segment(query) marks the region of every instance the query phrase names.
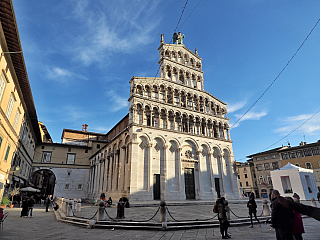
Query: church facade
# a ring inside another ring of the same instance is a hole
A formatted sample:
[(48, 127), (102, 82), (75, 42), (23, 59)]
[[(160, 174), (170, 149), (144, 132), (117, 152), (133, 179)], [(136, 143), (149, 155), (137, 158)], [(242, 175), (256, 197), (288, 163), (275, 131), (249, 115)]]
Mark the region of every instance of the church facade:
[(184, 200), (188, 199), (211, 200), (223, 196), (230, 200), (239, 198), (232, 144), (230, 136), (226, 104), (220, 100), (204, 90), (204, 83), (202, 67), (202, 61), (197, 52), (193, 52), (183, 45), (183, 37), (180, 33), (175, 36), (176, 44), (165, 44), (162, 34), (159, 49), (159, 77), (132, 77), (130, 82), (129, 114), (118, 123), (107, 135), (108, 143), (90, 158), (90, 172), (88, 190), (90, 198), (99, 198), (101, 192), (105, 192), (106, 196), (116, 199), (126, 196), (130, 201), (161, 200)]

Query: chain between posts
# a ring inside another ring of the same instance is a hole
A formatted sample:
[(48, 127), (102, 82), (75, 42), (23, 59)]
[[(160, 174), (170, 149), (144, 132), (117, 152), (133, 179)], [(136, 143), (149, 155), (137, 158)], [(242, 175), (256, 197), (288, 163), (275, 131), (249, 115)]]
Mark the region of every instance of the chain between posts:
[(173, 220), (177, 222), (181, 222), (194, 221), (206, 221), (211, 220), (218, 216), (218, 214), (217, 214), (211, 218), (207, 219), (202, 219), (188, 220), (182, 220), (184, 221), (177, 220), (173, 217), (168, 208), (166, 206), (166, 209), (168, 213)]
[(110, 216), (107, 212), (105, 208), (105, 212), (110, 219), (114, 221), (122, 221), (137, 222), (146, 222), (150, 221), (156, 216), (160, 209), (160, 207), (159, 207), (156, 212), (150, 219), (141, 221), (127, 220), (113, 219), (115, 218), (110, 217)]

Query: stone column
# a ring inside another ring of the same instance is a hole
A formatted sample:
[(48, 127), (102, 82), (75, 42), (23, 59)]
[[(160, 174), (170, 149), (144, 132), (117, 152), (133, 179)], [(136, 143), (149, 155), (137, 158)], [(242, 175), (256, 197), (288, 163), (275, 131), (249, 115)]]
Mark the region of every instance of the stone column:
[(212, 153), (210, 152), (206, 153), (208, 154), (208, 158), (210, 170), (210, 174), (211, 190), (212, 194), (215, 195), (215, 191), (214, 180), (213, 172), (212, 159)]
[[(198, 163), (197, 164), (195, 162), (195, 171), (198, 171), (198, 177), (199, 189), (198, 193), (195, 194), (198, 194), (198, 198), (199, 196), (201, 201), (202, 197), (202, 192), (203, 194), (202, 188), (201, 173), (201, 161), (203, 161), (199, 158), (202, 158), (201, 153), (201, 151), (196, 151), (197, 157), (198, 155), (197, 161), (198, 159)], [(199, 165), (197, 166), (197, 170), (196, 168), (196, 165)]]
[(152, 144), (149, 143), (148, 146), (148, 167), (147, 165), (148, 170), (147, 183), (147, 189), (145, 189), (149, 192), (150, 191), (150, 187), (152, 184), (152, 182), (150, 182), (154, 179), (151, 178), (152, 168)]
[(182, 171), (181, 156), (181, 154), (182, 148), (179, 148), (177, 149), (178, 153), (178, 160), (179, 174), (178, 179), (179, 189), (179, 193), (183, 192), (182, 191), (182, 179), (181, 181)]

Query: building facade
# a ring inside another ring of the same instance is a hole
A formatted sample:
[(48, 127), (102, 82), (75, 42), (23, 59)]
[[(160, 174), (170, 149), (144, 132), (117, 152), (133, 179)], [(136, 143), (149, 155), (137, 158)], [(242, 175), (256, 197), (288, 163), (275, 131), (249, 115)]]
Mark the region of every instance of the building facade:
[(243, 163), (237, 162), (237, 169), (238, 185), (240, 190), (240, 194), (241, 194), (246, 197), (248, 197), (251, 192), (253, 192), (257, 195), (260, 195), (259, 192), (256, 175), (254, 170), (254, 166), (251, 162), (247, 162)]
[(270, 171), (277, 169), (278, 169), (282, 166), (280, 153), (279, 155), (278, 150), (288, 148), (286, 145), (285, 147), (281, 147), (251, 155), (246, 157), (251, 158), (247, 161), (252, 164), (253, 164), (255, 173), (257, 180), (258, 192), (257, 197), (268, 198), (268, 196), (273, 189), (272, 180), (271, 176)]
[(58, 197), (75, 198), (87, 198), (88, 194), (88, 181), (90, 165), (89, 158), (92, 155), (106, 144), (106, 134), (87, 132), (87, 125), (83, 125), (82, 131), (67, 129), (63, 129), (62, 139), (62, 143), (43, 142), (36, 147), (33, 164), (33, 174), (31, 178), (31, 185), (41, 190), (41, 194), (46, 195), (53, 195)]
[(312, 169), (316, 182), (317, 187), (320, 192), (320, 141), (316, 141), (318, 142), (308, 144), (305, 142), (300, 142), (299, 146), (287, 148), (279, 151), (279, 153), (281, 156), (281, 161), (282, 166), (284, 166), (288, 163), (290, 163), (299, 167), (305, 168), (308, 169)]
[(239, 199), (232, 144), (230, 137), (226, 104), (204, 90), (204, 83), (201, 59), (196, 51), (192, 52), (182, 44), (182, 36), (178, 35), (177, 44), (165, 44), (162, 34), (159, 51), (160, 78), (133, 77), (130, 81), (129, 115), (119, 122), (117, 126), (118, 130), (109, 137), (106, 147), (90, 158), (92, 170), (90, 176), (89, 194), (93, 198), (99, 197), (101, 192), (106, 192), (106, 195), (115, 198), (125, 196), (132, 201), (139, 200), (175, 200), (196, 199), (211, 200), (221, 196), (231, 199)]
[(11, 0), (4, 0), (0, 2), (0, 91), (0, 198), (5, 194), (10, 194), (10, 191), (15, 187), (27, 186), (32, 167), (32, 163), (35, 147), (41, 140), (36, 111), (29, 82), (21, 46), (13, 5)]

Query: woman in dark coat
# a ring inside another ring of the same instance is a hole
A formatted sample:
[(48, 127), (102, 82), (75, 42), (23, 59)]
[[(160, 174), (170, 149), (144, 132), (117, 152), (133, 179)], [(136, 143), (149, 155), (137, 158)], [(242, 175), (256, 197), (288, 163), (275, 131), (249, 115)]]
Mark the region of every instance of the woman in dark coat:
[(249, 213), (250, 217), (251, 225), (250, 227), (252, 228), (253, 226), (252, 215), (252, 213), (259, 224), (260, 224), (260, 223), (256, 215), (257, 209), (257, 205), (254, 198), (254, 195), (251, 195), (249, 198), (249, 200), (247, 204), (248, 210), (249, 208)]
[(230, 224), (227, 218), (226, 211), (225, 199), (226, 198), (222, 197), (217, 200), (218, 215), (218, 219), (220, 224), (220, 230), (222, 237), (222, 239), (227, 239), (232, 237), (229, 235), (228, 234), (228, 228)]
[(28, 197), (26, 196), (24, 196), (22, 202), (22, 209), (20, 218), (21, 217), (27, 218), (28, 216)]

